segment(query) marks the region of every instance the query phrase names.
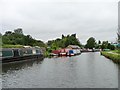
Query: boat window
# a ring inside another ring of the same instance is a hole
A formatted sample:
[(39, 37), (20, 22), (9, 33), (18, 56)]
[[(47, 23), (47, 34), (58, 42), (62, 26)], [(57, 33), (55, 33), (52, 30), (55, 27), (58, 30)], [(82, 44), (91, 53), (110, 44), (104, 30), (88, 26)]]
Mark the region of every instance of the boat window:
[(2, 51), (2, 57), (13, 57), (13, 51), (11, 50), (5, 50), (7, 51)]
[(40, 54), (40, 50), (36, 50), (36, 53), (39, 54)]
[(32, 50), (30, 49), (28, 49), (27, 52), (27, 54), (32, 54)]

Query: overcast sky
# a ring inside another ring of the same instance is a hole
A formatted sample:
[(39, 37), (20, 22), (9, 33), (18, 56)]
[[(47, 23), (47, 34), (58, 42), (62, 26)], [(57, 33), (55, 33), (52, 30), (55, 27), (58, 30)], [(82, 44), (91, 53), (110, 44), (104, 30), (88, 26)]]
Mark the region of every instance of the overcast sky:
[(69, 34), (76, 33), (78, 38), (79, 38), (80, 42), (85, 43), (86, 41), (89, 37), (93, 37), (97, 40), (103, 40), (116, 41), (117, 36), (116, 34), (118, 26), (118, 0), (0, 0), (1, 13), (2, 21), (2, 27), (1, 31), (3, 35), (7, 30), (12, 30), (12, 31), (17, 28), (22, 28), (24, 32), (24, 34), (28, 34), (32, 36), (33, 38), (38, 39), (39, 39), (45, 42), (51, 39), (59, 38), (62, 34), (66, 35)]

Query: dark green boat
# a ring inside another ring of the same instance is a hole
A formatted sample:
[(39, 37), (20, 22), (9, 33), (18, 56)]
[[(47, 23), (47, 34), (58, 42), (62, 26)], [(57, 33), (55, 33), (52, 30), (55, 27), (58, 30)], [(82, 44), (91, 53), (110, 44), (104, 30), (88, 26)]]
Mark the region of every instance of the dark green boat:
[(3, 63), (13, 62), (17, 61), (28, 60), (32, 60), (39, 59), (43, 58), (43, 54), (41, 49), (39, 48), (4, 48), (0, 50), (0, 54), (2, 62)]

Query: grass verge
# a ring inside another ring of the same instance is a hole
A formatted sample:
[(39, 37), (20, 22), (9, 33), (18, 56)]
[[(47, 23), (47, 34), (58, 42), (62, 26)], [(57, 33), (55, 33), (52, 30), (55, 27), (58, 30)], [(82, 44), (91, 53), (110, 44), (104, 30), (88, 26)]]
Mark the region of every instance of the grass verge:
[(102, 51), (101, 54), (102, 55), (116, 63), (120, 64), (120, 54), (115, 51)]
[(2, 45), (2, 48), (22, 48), (24, 46), (22, 45)]

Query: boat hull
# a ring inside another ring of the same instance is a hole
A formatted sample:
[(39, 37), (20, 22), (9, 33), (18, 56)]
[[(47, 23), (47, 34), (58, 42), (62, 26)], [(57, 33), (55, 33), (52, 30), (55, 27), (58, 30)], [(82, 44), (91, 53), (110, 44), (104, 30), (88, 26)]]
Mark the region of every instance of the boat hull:
[(24, 56), (12, 57), (6, 57), (1, 59), (2, 61), (2, 63), (6, 63), (20, 61), (29, 60), (33, 60), (40, 59), (40, 61), (43, 57), (44, 59), (44, 56), (39, 54), (40, 55), (30, 55)]

